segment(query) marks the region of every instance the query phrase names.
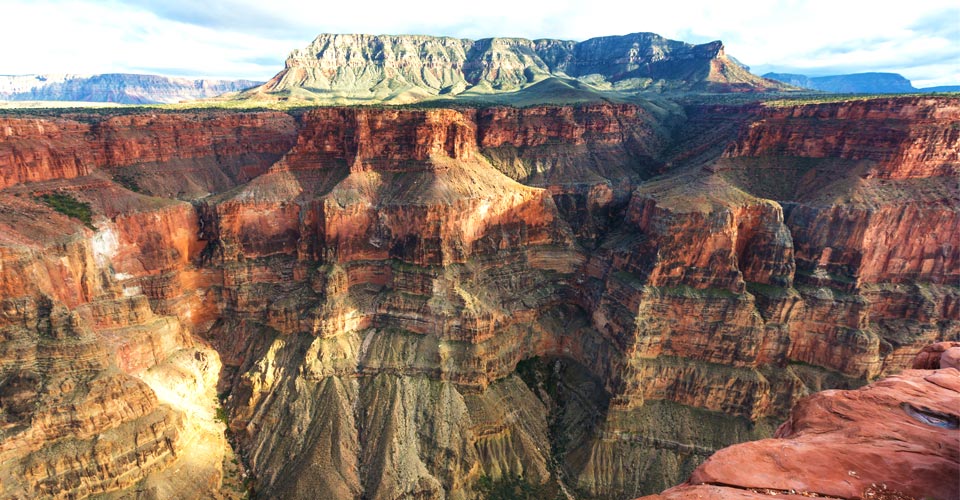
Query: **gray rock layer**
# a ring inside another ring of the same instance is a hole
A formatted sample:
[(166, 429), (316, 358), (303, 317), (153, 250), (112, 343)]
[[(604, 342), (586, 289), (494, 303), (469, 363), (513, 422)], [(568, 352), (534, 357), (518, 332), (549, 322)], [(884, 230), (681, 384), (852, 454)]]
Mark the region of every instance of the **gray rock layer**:
[(375, 101), (413, 101), (437, 95), (490, 94), (520, 90), (549, 78), (556, 78), (588, 84), (596, 90), (636, 90), (651, 87), (718, 89), (760, 89), (779, 85), (754, 75), (732, 58), (727, 58), (721, 41), (697, 45), (667, 39), (652, 33), (635, 33), (627, 35), (595, 38), (580, 42), (547, 39), (495, 38), (476, 40), (414, 35), (322, 34), (306, 47), (292, 52), (283, 70), (255, 93), (333, 98), (364, 99)]

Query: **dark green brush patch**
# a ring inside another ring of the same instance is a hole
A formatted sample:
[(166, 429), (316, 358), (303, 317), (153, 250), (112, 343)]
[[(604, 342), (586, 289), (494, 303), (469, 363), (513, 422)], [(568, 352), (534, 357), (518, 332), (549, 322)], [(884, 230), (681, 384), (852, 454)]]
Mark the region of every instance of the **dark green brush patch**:
[(798, 92), (793, 95), (785, 93), (778, 99), (767, 100), (764, 104), (769, 107), (780, 107), (818, 104), (885, 99), (914, 98), (921, 97), (953, 97), (958, 94), (954, 92), (934, 93), (924, 92), (902, 93), (867, 93), (847, 94), (824, 92)]
[(95, 231), (98, 229), (92, 224), (92, 217), (93, 213), (89, 204), (78, 200), (70, 195), (61, 193), (43, 194), (35, 199), (42, 202), (58, 212), (81, 221), (89, 228)]
[(680, 285), (660, 287), (660, 291), (666, 296), (671, 297), (677, 297), (699, 299), (697, 298), (718, 299), (732, 299), (740, 297), (740, 295), (724, 288), (718, 288), (712, 287), (701, 289), (682, 284)]
[(623, 271), (616, 271), (612, 274), (616, 279), (625, 284), (630, 286), (635, 289), (639, 290), (643, 288), (646, 284), (645, 280), (631, 273)]
[(138, 175), (133, 172), (124, 172), (116, 174), (113, 178), (114, 182), (135, 193), (142, 193), (143, 191), (138, 182)]
[(214, 417), (215, 421), (221, 422), (226, 425), (229, 432), (229, 413), (227, 409), (222, 406), (222, 403), (226, 398), (219, 397), (214, 399), (215, 409), (215, 415)]
[(791, 288), (755, 282), (746, 282), (746, 290), (753, 295), (759, 295), (771, 298), (780, 299), (789, 296), (791, 292)]

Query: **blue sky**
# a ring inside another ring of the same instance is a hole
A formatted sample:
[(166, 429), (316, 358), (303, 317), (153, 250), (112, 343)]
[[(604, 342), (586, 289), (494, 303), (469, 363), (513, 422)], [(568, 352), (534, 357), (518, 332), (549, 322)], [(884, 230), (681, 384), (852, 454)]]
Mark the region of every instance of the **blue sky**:
[(956, 0), (870, 0), (771, 0), (743, 2), (710, 0), (626, 1), (586, 2), (582, 0), (506, 0), (405, 2), (372, 0), (309, 1), (265, 0), (0, 0), (3, 27), (0, 31), (0, 74), (137, 72), (169, 75), (267, 79), (280, 70), (289, 51), (305, 46), (319, 33), (429, 34), (473, 38), (501, 36), (582, 40), (592, 37), (650, 31), (678, 40), (699, 43), (719, 39), (724, 41), (727, 51), (758, 73), (773, 71), (820, 75), (873, 71), (899, 72), (914, 81), (915, 86), (960, 85), (960, 3)]

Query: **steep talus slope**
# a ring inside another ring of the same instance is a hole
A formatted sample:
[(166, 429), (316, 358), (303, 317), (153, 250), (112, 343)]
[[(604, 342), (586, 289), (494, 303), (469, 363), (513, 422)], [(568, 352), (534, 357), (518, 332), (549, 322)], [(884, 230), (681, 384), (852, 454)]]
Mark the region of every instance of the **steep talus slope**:
[[(601, 37), (578, 42), (545, 39), (497, 38), (475, 40), (410, 35), (321, 34), (309, 45), (290, 54), (282, 71), (264, 85), (244, 93), (245, 98), (272, 99), (302, 99), (327, 103), (406, 103), (457, 96), (465, 98), (510, 94), (529, 89), (547, 80), (557, 80), (559, 87), (573, 85), (583, 95), (592, 94), (594, 101), (603, 100), (601, 92), (680, 89), (719, 91), (755, 91), (788, 88), (782, 84), (756, 76), (726, 55), (721, 41), (697, 45), (667, 39), (652, 33), (635, 33), (630, 35)], [(552, 96), (535, 91), (545, 99)]]
[[(450, 111), (401, 111), (317, 110), (305, 114), (298, 144), (264, 176), (213, 201), (206, 225), (219, 228), (215, 242), (224, 264), (224, 306), (230, 313), (212, 333), (213, 342), (255, 347), (261, 351), (224, 360), (238, 370), (231, 389), (234, 426), (249, 451), (248, 459), (270, 494), (308, 496), (318, 491), (331, 495), (366, 495), (379, 498), (412, 495), (464, 497), (479, 475), (525, 475), (540, 483), (548, 481), (545, 410), (510, 373), (517, 361), (543, 351), (549, 342), (563, 297), (562, 283), (580, 259), (547, 191), (523, 186), (501, 175), (478, 154), (473, 114)], [(285, 431), (321, 441), (278, 440)]]
[[(959, 106), (955, 99), (901, 99), (784, 107), (679, 106), (671, 103), (445, 110), (324, 108), (294, 113), (175, 113), (3, 119), (3, 222), (4, 336), (0, 392), (6, 442), (36, 443), (4, 449), (4, 478), (20, 474), (14, 497), (60, 490), (80, 495), (129, 487), (177, 488), (172, 465), (193, 458), (198, 496), (234, 493), (229, 449), (221, 437), (209, 439), (207, 455), (186, 453), (201, 431), (219, 437), (214, 421), (212, 369), (232, 440), (259, 493), (269, 497), (474, 498), (518, 480), (542, 497), (623, 498), (661, 490), (682, 480), (714, 451), (739, 441), (768, 437), (797, 400), (815, 390), (858, 387), (871, 379), (906, 368), (923, 345), (960, 336), (956, 197)], [(71, 416), (92, 411), (93, 401), (135, 409), (68, 437), (91, 451), (71, 463), (55, 462), (66, 442), (56, 408), (70, 405)], [(88, 203), (94, 230), (49, 208), (53, 194)], [(116, 445), (104, 451), (90, 435), (115, 428)], [(122, 388), (102, 393), (95, 380), (111, 380)], [(98, 471), (86, 457), (118, 464)], [(154, 442), (129, 437), (150, 427)], [(67, 361), (63, 352), (90, 352)], [(167, 443), (159, 452), (142, 443)]]

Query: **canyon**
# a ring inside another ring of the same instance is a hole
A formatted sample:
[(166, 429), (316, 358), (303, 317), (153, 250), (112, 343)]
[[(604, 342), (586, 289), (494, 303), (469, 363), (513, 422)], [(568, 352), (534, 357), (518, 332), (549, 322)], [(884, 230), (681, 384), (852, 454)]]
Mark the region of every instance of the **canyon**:
[[(956, 393), (956, 370), (907, 371), (926, 345), (960, 339), (960, 98), (892, 97), (834, 102), (715, 103), (654, 98), (633, 103), (428, 108), (336, 107), (274, 111), (122, 110), (0, 115), (0, 487), (4, 498), (240, 498), (252, 492), (265, 498), (481, 498), (498, 488), (517, 487), (539, 498), (628, 498), (657, 493), (684, 481), (705, 495), (730, 472), (729, 457), (761, 455), (778, 440), (817, 435), (818, 409), (880, 394), (895, 406), (903, 389), (923, 407), (956, 416), (955, 393), (914, 394), (925, 384)], [(957, 455), (937, 458), (919, 444), (915, 453), (937, 479), (957, 471)], [(901, 482), (911, 495), (948, 498), (960, 489), (955, 483), (925, 489)], [(815, 492), (837, 498), (859, 498), (866, 484)], [(778, 492), (815, 490), (779, 483), (746, 485)], [(817, 444), (796, 447), (799, 463), (810, 462)], [(956, 428), (945, 438), (930, 430), (916, 439), (956, 441)], [(837, 440), (832, 451), (860, 443)]]

